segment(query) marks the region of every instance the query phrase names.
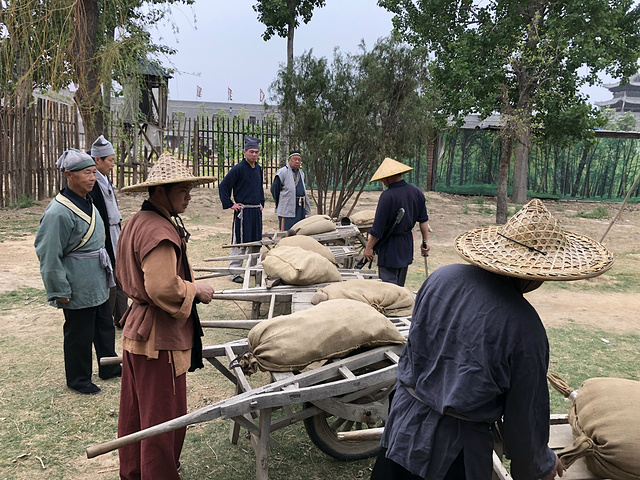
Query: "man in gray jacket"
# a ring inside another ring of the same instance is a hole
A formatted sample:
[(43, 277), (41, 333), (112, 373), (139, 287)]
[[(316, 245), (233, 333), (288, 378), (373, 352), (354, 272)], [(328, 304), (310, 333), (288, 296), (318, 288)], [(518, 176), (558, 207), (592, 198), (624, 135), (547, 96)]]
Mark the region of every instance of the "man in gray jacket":
[(278, 216), (279, 231), (285, 231), (290, 229), (294, 224), (303, 219), (310, 213), (310, 207), (308, 197), (306, 193), (305, 176), (301, 169), (301, 154), (299, 150), (292, 150), (289, 155), (288, 160), (288, 164), (277, 171), (274, 181), (271, 187), (271, 192), (276, 204), (275, 212)]

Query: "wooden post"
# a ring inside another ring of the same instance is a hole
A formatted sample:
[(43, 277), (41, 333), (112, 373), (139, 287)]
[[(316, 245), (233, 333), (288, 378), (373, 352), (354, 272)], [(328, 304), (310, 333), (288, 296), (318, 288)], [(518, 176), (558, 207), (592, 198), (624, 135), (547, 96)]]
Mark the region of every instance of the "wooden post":
[(260, 409), (259, 425), (260, 431), (259, 437), (255, 439), (255, 443), (254, 447), (256, 458), (256, 480), (268, 480), (269, 445), (271, 424), (271, 408)]

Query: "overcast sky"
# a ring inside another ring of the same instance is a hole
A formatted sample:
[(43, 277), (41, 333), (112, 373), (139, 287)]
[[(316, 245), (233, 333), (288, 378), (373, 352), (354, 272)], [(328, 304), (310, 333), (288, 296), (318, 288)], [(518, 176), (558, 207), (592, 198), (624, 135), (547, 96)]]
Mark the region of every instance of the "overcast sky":
[[(261, 36), (265, 28), (257, 19), (257, 15), (252, 8), (256, 0), (197, 0), (193, 6), (175, 5), (172, 9), (174, 22), (178, 30), (176, 34), (169, 25), (151, 32), (156, 41), (173, 47), (178, 51), (170, 60), (162, 59), (167, 67), (171, 61), (177, 71), (169, 83), (169, 95), (171, 99), (223, 102), (228, 101), (228, 89), (232, 89), (232, 102), (237, 103), (260, 103), (260, 89), (269, 95), (269, 88), (280, 66), (286, 62), (286, 39), (275, 36), (266, 43)], [(343, 53), (357, 53), (360, 41), (364, 40), (369, 51), (378, 38), (387, 36), (392, 30), (391, 14), (377, 5), (376, 0), (326, 0), (326, 7), (315, 9), (311, 21), (296, 29), (294, 41), (294, 56), (312, 49), (315, 56), (332, 58), (334, 48), (338, 46)], [(594, 102), (611, 98), (611, 92), (601, 87), (595, 87), (585, 91)], [(200, 98), (196, 96), (198, 86), (202, 88)]]

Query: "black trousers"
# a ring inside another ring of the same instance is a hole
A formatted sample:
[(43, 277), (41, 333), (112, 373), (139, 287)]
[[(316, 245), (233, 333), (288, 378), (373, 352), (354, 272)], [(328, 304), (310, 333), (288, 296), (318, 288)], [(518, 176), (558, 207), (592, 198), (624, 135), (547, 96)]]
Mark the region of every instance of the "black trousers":
[[(63, 327), (64, 339), (63, 346), (64, 350), (65, 370), (67, 386), (76, 389), (87, 386), (91, 383), (92, 367), (92, 343), (95, 347), (96, 355), (99, 363), (100, 358), (116, 356), (115, 347), (115, 331), (108, 300), (99, 306), (80, 309), (63, 309), (65, 320)], [(99, 378), (110, 378), (119, 373), (121, 369), (120, 364), (110, 366), (99, 366)]]
[(404, 286), (408, 270), (408, 267), (397, 268), (378, 266), (378, 276), (383, 282), (392, 283), (400, 286)]
[[(410, 472), (400, 465), (393, 461), (386, 458), (386, 449), (382, 448), (376, 460), (371, 476), (371, 480), (423, 480), (423, 478)], [(466, 480), (464, 464), (464, 456), (462, 450), (452, 464), (443, 480)]]

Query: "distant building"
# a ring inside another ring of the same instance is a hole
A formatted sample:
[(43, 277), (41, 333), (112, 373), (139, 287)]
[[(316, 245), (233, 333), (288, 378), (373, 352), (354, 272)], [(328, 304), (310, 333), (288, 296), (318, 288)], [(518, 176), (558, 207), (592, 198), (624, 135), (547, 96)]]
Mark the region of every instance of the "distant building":
[(596, 102), (596, 105), (603, 108), (609, 108), (613, 109), (617, 112), (622, 113), (627, 112), (640, 113), (640, 74), (636, 74), (629, 79), (629, 83), (621, 84), (620, 82), (603, 85), (614, 94), (612, 99), (600, 102)]
[(177, 100), (169, 100), (168, 107), (168, 120), (170, 123), (181, 118), (194, 118), (201, 117), (214, 118), (218, 116), (223, 116), (230, 119), (233, 119), (240, 116), (250, 123), (260, 122), (270, 116), (274, 116), (279, 117), (275, 108), (267, 110), (263, 104), (249, 104), (233, 102), (210, 102)]

